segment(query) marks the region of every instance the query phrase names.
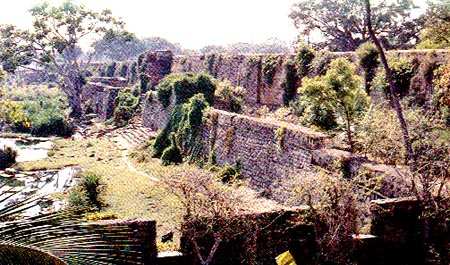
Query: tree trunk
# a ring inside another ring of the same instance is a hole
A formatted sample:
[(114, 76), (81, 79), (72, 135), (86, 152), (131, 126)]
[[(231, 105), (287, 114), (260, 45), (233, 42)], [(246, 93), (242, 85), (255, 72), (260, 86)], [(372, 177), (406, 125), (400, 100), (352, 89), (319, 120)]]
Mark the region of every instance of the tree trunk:
[(384, 51), (379, 40), (378, 40), (372, 27), (371, 17), (371, 13), (370, 0), (365, 0), (366, 18), (366, 22), (369, 34), (372, 40), (376, 46), (380, 54), (380, 58), (386, 73), (386, 79), (388, 80), (391, 99), (391, 101), (397, 116), (402, 132), (404, 147), (406, 149), (407, 155), (408, 164), (413, 174), (415, 171), (415, 159), (409, 135), (408, 128), (406, 121), (404, 117), (402, 108), (398, 98), (397, 93), (398, 89), (393, 81), (391, 71)]
[(77, 72), (77, 74), (69, 76), (64, 83), (62, 88), (64, 92), (65, 92), (68, 98), (68, 102), (71, 109), (70, 117), (77, 119), (81, 118), (82, 114), (81, 97), (82, 89), (84, 85), (84, 81), (82, 76), (80, 76)]

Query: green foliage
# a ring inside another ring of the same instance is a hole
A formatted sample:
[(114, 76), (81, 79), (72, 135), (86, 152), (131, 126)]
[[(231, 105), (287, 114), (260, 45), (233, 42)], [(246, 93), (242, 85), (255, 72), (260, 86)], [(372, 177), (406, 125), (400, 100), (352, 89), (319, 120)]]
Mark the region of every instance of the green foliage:
[[(397, 57), (388, 58), (388, 62), (391, 69), (392, 79), (396, 86), (398, 90), (396, 93), (400, 96), (404, 96), (408, 95), (411, 83), (411, 79), (414, 77), (415, 71), (414, 67), (411, 61), (405, 58)], [(380, 69), (376, 75), (373, 84), (373, 88), (379, 91), (384, 92), (387, 98), (390, 98), (389, 86), (386, 80), (384, 69)]]
[(172, 95), (175, 95), (174, 101), (176, 105), (185, 103), (193, 96), (199, 93), (203, 94), (207, 102), (212, 105), (214, 101), (214, 94), (216, 87), (212, 77), (206, 74), (193, 74), (189, 73), (187, 74), (173, 74), (169, 75), (162, 80), (156, 89), (157, 97), (161, 103), (166, 109), (170, 104)]
[(366, 93), (370, 94), (370, 89), (371, 83), (375, 77), (376, 71), (380, 63), (378, 57), (379, 57), (379, 53), (376, 47), (371, 42), (366, 42), (357, 49), (356, 53), (359, 59), (359, 66), (363, 69), (364, 73), (365, 83), (365, 87)]
[(299, 100), (303, 103), (306, 108), (312, 109), (323, 108), (328, 111), (331, 111), (338, 116), (344, 121), (350, 147), (353, 148), (353, 144), (351, 126), (355, 118), (365, 111), (368, 105), (368, 97), (361, 87), (360, 80), (356, 74), (355, 66), (345, 59), (341, 58), (332, 61), (326, 75), (312, 78), (304, 78), (302, 82), (302, 86), (299, 90), (300, 96)]
[(315, 76), (324, 75), (328, 69), (329, 65), (334, 58), (333, 54), (327, 51), (323, 50), (316, 53), (315, 56), (310, 65), (310, 74), (311, 76)]
[(2, 147), (0, 147), (0, 169), (4, 169), (9, 167), (13, 165), (16, 161), (17, 153), (13, 148), (6, 146)]
[(65, 115), (67, 107), (67, 100), (57, 88), (50, 88), (46, 87), (21, 87), (13, 88), (5, 96), (5, 100), (0, 101), (0, 118), (10, 126), (14, 131), (23, 132), (30, 132), (34, 135), (39, 136), (47, 136), (51, 135), (66, 136), (72, 134), (72, 129)]
[[(291, 10), (290, 18), (293, 19), (294, 24), (298, 27), (301, 39), (307, 39), (312, 41), (313, 45), (320, 48), (326, 47), (331, 51), (355, 51), (361, 44), (370, 40), (365, 23), (365, 13), (363, 1), (321, 0), (315, 0), (313, 1), (296, 1)], [(373, 27), (375, 32), (382, 32), (381, 40), (384, 46), (388, 49), (403, 49), (410, 48), (414, 43), (422, 25), (422, 18), (414, 16), (415, 6), (414, 1), (410, 0), (404, 0), (400, 1), (374, 1), (372, 4)]]
[(217, 87), (215, 91), (215, 103), (221, 104), (226, 110), (237, 113), (241, 112), (244, 103), (245, 90), (240, 87), (235, 87), (228, 81), (222, 81), (217, 83)]
[(310, 72), (311, 64), (313, 60), (315, 57), (315, 51), (311, 48), (305, 45), (300, 45), (297, 50), (296, 54), (295, 61), (297, 68), (297, 74), (301, 77), (306, 77)]
[(268, 86), (273, 84), (273, 80), (278, 66), (280, 64), (280, 60), (279, 56), (275, 55), (268, 55), (264, 57), (263, 56), (262, 65), (262, 71), (265, 82)]
[(31, 134), (37, 136), (41, 136), (39, 137), (54, 135), (66, 137), (66, 136), (70, 136), (73, 132), (73, 128), (69, 124), (64, 115), (51, 109), (45, 109), (37, 113), (31, 117), (31, 123), (32, 125), (31, 130)]
[(138, 86), (134, 90), (128, 89), (121, 90), (116, 98), (115, 103), (115, 107), (113, 117), (114, 124), (118, 126), (122, 126), (126, 125), (133, 116), (139, 106), (140, 94), (140, 90)]
[(239, 165), (233, 166), (227, 164), (221, 168), (216, 174), (215, 177), (224, 183), (231, 183), (241, 178), (241, 172)]
[(434, 108), (438, 114), (445, 122), (447, 126), (450, 126), (450, 64), (445, 64), (447, 65), (442, 66), (435, 71), (437, 76), (434, 80), (435, 93), (434, 93), (432, 102)]
[(435, 1), (429, 1), (427, 11), (424, 17), (425, 19), (425, 26), (421, 33), (421, 40), (417, 47), (419, 49), (443, 49), (450, 48), (450, 3), (446, 0), (439, 0)]
[(26, 132), (30, 130), (31, 124), (29, 118), (26, 113), (24, 108), (23, 103), (13, 101), (9, 100), (0, 100), (0, 120), (11, 126), (13, 130), (21, 132)]
[[(152, 152), (154, 157), (160, 157), (168, 147), (170, 149), (171, 141), (171, 135), (173, 135), (176, 145), (172, 146), (179, 148), (183, 157), (187, 157), (189, 161), (193, 161), (199, 157), (202, 151), (201, 141), (199, 140), (204, 110), (209, 106), (203, 94), (196, 94), (185, 103), (180, 105), (176, 105), (173, 110), (169, 121), (165, 128), (158, 134), (152, 147), (153, 151)], [(175, 152), (171, 151), (171, 155)]]
[(285, 70), (286, 74), (285, 79), (282, 85), (283, 89), (283, 101), (285, 106), (288, 106), (291, 101), (295, 98), (297, 90), (297, 84), (299, 80), (297, 74), (296, 65), (294, 61), (290, 60), (285, 63)]
[(281, 151), (284, 149), (285, 145), (286, 128), (284, 127), (279, 127), (275, 132), (275, 140), (277, 144), (278, 149)]
[(98, 175), (91, 172), (85, 172), (81, 177), (80, 181), (77, 186), (73, 188), (69, 195), (69, 204), (72, 209), (85, 211), (86, 210), (100, 209), (104, 204), (101, 198), (101, 193), (103, 192), (104, 188), (102, 180), (102, 177)]
[(109, 64), (106, 69), (106, 76), (109, 77), (114, 77), (116, 72), (117, 64), (116, 62), (113, 62)]
[(175, 134), (172, 132), (169, 137), (170, 137), (170, 146), (165, 149), (164, 150), (161, 156), (162, 163), (165, 167), (166, 166), (173, 164), (179, 164), (183, 162), (183, 158), (181, 154), (181, 152), (177, 145), (176, 141)]

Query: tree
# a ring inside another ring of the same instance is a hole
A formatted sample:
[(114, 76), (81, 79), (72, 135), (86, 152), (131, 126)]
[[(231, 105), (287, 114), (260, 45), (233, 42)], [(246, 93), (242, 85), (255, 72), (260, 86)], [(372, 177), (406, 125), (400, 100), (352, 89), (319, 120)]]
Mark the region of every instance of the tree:
[(435, 49), (440, 48), (450, 48), (450, 0), (436, 0), (434, 1), (430, 1), (427, 11), (425, 15), (425, 27), (421, 33), (421, 41), (418, 46), (418, 48), (431, 48)]
[(81, 5), (76, 5), (71, 1), (67, 1), (59, 6), (50, 6), (47, 2), (37, 6), (30, 10), (33, 20), (32, 30), (21, 30), (9, 25), (0, 26), (1, 37), (0, 42), (0, 57), (4, 69), (12, 73), (20, 67), (35, 71), (49, 71), (57, 74), (61, 88), (67, 94), (73, 117), (79, 117), (82, 113), (80, 97), (87, 69), (90, 63), (90, 58), (84, 59), (80, 57), (80, 44), (85, 40), (90, 40), (112, 28), (122, 28), (124, 23), (114, 18), (109, 10), (105, 10), (99, 13), (87, 9)]
[[(321, 48), (326, 47), (333, 51), (353, 51), (370, 38), (364, 20), (364, 11), (360, 0), (322, 0), (312, 1), (303, 0), (293, 6), (290, 17), (294, 22), (295, 26), (299, 29), (301, 37), (306, 37), (310, 40), (319, 33), (322, 37), (314, 43)], [(392, 1), (382, 0), (378, 5), (373, 8), (373, 16), (372, 21), (375, 33), (379, 35), (384, 46), (389, 49), (407, 48), (414, 44), (418, 39), (421, 26), (421, 19), (416, 19), (411, 16), (411, 13), (415, 7), (411, 0), (398, 0)]]
[(377, 48), (379, 53), (380, 59), (385, 71), (385, 76), (388, 81), (389, 85), (389, 89), (391, 101), (397, 116), (401, 130), (402, 130), (404, 147), (406, 151), (408, 158), (408, 163), (410, 166), (412, 172), (415, 172), (414, 154), (411, 143), (407, 123), (404, 117), (402, 107), (399, 101), (397, 93), (398, 89), (395, 80), (393, 79), (391, 70), (388, 63), (386, 55), (382, 46), (376, 35), (376, 33), (372, 25), (372, 12), (371, 5), (369, 0), (365, 0), (365, 7), (366, 25), (371, 39)]
[(133, 34), (129, 32), (125, 31), (118, 31), (110, 29), (111, 30), (106, 31), (103, 37), (92, 45), (94, 49), (94, 58), (97, 60), (106, 60), (123, 61), (135, 58), (146, 50), (143, 43)]
[(360, 80), (357, 76), (355, 68), (347, 59), (340, 58), (332, 61), (330, 67), (325, 76), (321, 76), (312, 78), (304, 78), (302, 81), (302, 86), (299, 91), (300, 95), (303, 100), (308, 101), (311, 106), (325, 106), (326, 108), (335, 112), (345, 121), (345, 125), (348, 143), (352, 152), (354, 149), (354, 144), (351, 127), (355, 118), (364, 111), (368, 104), (368, 97), (362, 88)]
[[(256, 227), (254, 225), (255, 221), (250, 218), (242, 217), (242, 214), (252, 206), (251, 204), (255, 199), (251, 194), (242, 189), (239, 189), (234, 186), (224, 184), (219, 181), (209, 174), (199, 170), (189, 170), (189, 171), (166, 178), (163, 183), (171, 192), (177, 196), (182, 206), (184, 217), (183, 224), (181, 230), (184, 238), (189, 241), (196, 257), (202, 265), (209, 265), (213, 260), (219, 247), (228, 241), (245, 236)], [(212, 241), (210, 246), (205, 246), (204, 237), (212, 234)]]

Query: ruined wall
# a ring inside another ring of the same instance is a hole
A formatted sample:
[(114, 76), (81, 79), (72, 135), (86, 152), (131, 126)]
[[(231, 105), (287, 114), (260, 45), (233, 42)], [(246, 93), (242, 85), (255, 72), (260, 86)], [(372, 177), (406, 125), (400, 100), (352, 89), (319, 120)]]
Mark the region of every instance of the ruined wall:
[(329, 139), (325, 134), (318, 133), (303, 127), (276, 121), (260, 119), (213, 109), (208, 112), (204, 127), (203, 140), (205, 152), (214, 152), (217, 163), (221, 165), (228, 164), (232, 165), (239, 163), (241, 167), (241, 173), (250, 180), (251, 185), (261, 189), (267, 188), (280, 179), (300, 172), (312, 165), (313, 150), (322, 149), (328, 145)]
[(106, 120), (112, 117), (114, 111), (115, 105), (115, 100), (118, 95), (119, 91), (125, 87), (127, 83), (127, 80), (122, 78), (113, 78), (95, 77), (90, 80), (83, 88), (82, 92), (81, 97), (83, 108), (85, 112), (92, 112), (98, 115), (101, 120)]

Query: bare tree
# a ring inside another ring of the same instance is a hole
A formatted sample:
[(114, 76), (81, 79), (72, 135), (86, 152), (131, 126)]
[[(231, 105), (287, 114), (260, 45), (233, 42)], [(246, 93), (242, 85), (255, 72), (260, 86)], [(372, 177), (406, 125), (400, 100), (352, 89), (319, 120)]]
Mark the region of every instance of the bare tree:
[(374, 31), (372, 25), (372, 20), (370, 0), (365, 0), (366, 20), (366, 25), (370, 36), (372, 40), (376, 46), (379, 52), (380, 58), (383, 66), (385, 70), (387, 80), (388, 80), (391, 97), (391, 101), (395, 111), (402, 131), (404, 146), (406, 150), (408, 162), (412, 172), (415, 172), (415, 160), (411, 142), (408, 129), (408, 126), (403, 113), (402, 107), (399, 100), (397, 93), (398, 90), (392, 76), (391, 70), (388, 63), (386, 55), (383, 48)]

